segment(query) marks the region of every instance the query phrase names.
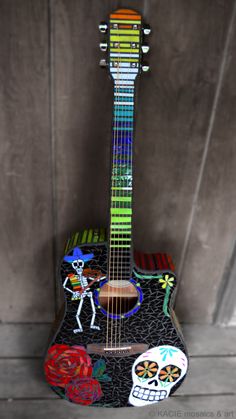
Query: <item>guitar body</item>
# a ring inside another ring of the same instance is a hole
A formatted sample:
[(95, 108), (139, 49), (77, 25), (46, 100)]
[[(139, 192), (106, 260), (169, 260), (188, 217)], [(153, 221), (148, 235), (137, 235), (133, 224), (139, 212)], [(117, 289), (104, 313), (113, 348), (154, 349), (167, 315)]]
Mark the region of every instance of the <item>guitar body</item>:
[(109, 15), (109, 24), (102, 22), (100, 26), (101, 33), (108, 33), (109, 43), (103, 42), (99, 46), (104, 51), (108, 50), (109, 59), (108, 66), (113, 85), (114, 96), (112, 132), (112, 148), (110, 205), (108, 229), (85, 230), (74, 235), (67, 243), (61, 266), (61, 283), (65, 296), (65, 304), (46, 354), (44, 366), (46, 379), (54, 391), (62, 398), (79, 405), (119, 407), (130, 406), (138, 407), (160, 402), (170, 396), (182, 382), (187, 372), (188, 360), (185, 345), (172, 307), (176, 285), (176, 279), (171, 258), (165, 254), (145, 254), (133, 251), (132, 238), (133, 161), (135, 81), (141, 70), (147, 71), (148, 65), (141, 65), (142, 54), (147, 52), (149, 48), (143, 39), (150, 31), (150, 27), (142, 24), (142, 16), (135, 11), (128, 9), (119, 9)]
[[(147, 345), (144, 353), (130, 354), (124, 348), (123, 353), (111, 353), (112, 349), (106, 353), (92, 353), (88, 345), (105, 344), (107, 337), (107, 317), (103, 307), (99, 303), (99, 293), (107, 280), (97, 281), (87, 290), (87, 294), (91, 293), (95, 309), (94, 325), (100, 329), (91, 328), (91, 323), (94, 313), (91, 296), (86, 296), (73, 300), (73, 294), (65, 290), (65, 307), (62, 320), (49, 346), (45, 362), (45, 371), (46, 377), (53, 390), (67, 400), (78, 404), (109, 407), (142, 406), (155, 403), (167, 397), (175, 391), (184, 379), (187, 369), (188, 360), (184, 342), (172, 309), (173, 295), (176, 285), (176, 279), (171, 258), (165, 254), (146, 254), (135, 252), (131, 279), (139, 290), (137, 302), (127, 317), (122, 319), (122, 325), (119, 336), (120, 348), (128, 343)], [(98, 272), (107, 279), (107, 264), (108, 249), (104, 229), (86, 230), (75, 235), (68, 241), (66, 255), (72, 255), (75, 249), (80, 249), (82, 258), (86, 255), (94, 255), (89, 261), (85, 262), (83, 271)], [(76, 274), (70, 263), (63, 259), (61, 266), (61, 280), (63, 285), (68, 277)], [(83, 303), (79, 318), (83, 330), (78, 332), (78, 322), (76, 317), (79, 305), (83, 298)], [(114, 335), (117, 327), (115, 318), (110, 318), (109, 328), (113, 328)], [(149, 374), (136, 375), (143, 372), (145, 368), (144, 362), (148, 362), (150, 369)], [(89, 235), (89, 242), (84, 241)], [(137, 370), (138, 365), (143, 369)], [(75, 373), (76, 367), (80, 372)]]

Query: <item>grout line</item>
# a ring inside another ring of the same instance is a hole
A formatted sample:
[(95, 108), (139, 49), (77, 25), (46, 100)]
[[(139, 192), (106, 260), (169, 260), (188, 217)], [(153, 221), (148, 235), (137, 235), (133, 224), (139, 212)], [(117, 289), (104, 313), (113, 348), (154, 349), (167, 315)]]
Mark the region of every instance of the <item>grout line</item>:
[(229, 47), (231, 41), (233, 29), (236, 10), (236, 2), (235, 2), (227, 33), (220, 66), (218, 80), (217, 84), (210, 117), (207, 131), (205, 144), (197, 181), (193, 198), (192, 206), (187, 227), (185, 238), (180, 260), (178, 276), (181, 277), (184, 265), (187, 250), (189, 243), (190, 237), (192, 230), (193, 221), (195, 214), (197, 203), (205, 169), (207, 156), (210, 143), (218, 105), (220, 94), (221, 92), (226, 65)]
[(54, 55), (54, 0), (48, 0), (48, 26), (49, 48), (49, 91), (50, 113), (50, 129), (51, 151), (51, 166), (52, 188), (52, 212), (53, 236), (52, 240), (53, 252), (53, 260), (54, 270), (53, 268), (54, 280), (54, 310), (55, 314), (57, 313), (59, 296), (59, 291), (58, 291), (56, 278), (57, 278), (57, 236), (58, 229), (57, 210), (57, 204), (56, 181), (56, 149), (55, 126), (55, 121), (54, 100), (55, 96), (54, 83), (55, 82), (54, 75), (55, 66)]

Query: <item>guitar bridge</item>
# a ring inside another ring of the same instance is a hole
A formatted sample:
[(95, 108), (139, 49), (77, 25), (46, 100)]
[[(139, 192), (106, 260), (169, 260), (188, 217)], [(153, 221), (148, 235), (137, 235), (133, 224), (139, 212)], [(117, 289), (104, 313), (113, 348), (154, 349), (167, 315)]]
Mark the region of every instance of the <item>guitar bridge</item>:
[(90, 354), (98, 354), (103, 355), (107, 357), (121, 357), (128, 356), (145, 352), (149, 348), (148, 344), (145, 344), (136, 343), (132, 344), (122, 344), (118, 346), (107, 346), (103, 344), (88, 344), (87, 347), (87, 353)]

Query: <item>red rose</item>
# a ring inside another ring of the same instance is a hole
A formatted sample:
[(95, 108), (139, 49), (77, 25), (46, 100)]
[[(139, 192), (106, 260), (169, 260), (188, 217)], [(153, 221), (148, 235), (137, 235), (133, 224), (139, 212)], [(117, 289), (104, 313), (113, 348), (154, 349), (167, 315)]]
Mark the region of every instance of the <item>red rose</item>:
[(91, 359), (87, 353), (84, 347), (78, 346), (71, 346), (60, 344), (56, 344), (51, 346), (47, 354), (44, 366), (45, 373), (47, 380), (51, 385), (56, 386), (65, 387), (68, 382), (75, 377), (84, 377), (92, 375), (92, 370)]
[(68, 399), (75, 403), (83, 405), (89, 405), (96, 401), (100, 399), (103, 395), (100, 384), (96, 379), (89, 377), (84, 377), (82, 378), (75, 378), (67, 385), (65, 389), (65, 393)]

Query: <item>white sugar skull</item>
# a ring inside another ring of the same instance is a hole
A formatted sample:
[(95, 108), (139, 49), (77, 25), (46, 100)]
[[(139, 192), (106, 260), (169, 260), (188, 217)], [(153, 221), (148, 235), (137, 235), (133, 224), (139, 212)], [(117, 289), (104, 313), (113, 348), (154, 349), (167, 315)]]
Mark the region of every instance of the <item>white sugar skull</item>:
[(168, 397), (171, 389), (187, 372), (188, 361), (185, 354), (179, 349), (175, 347), (167, 345), (154, 347), (139, 356), (134, 363), (132, 369), (132, 373), (133, 385), (129, 397), (129, 403), (135, 406), (143, 406), (158, 402)]

